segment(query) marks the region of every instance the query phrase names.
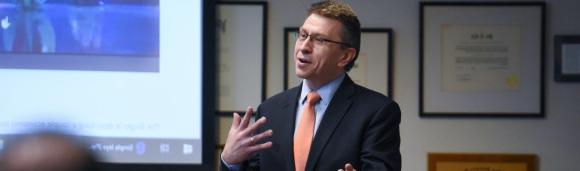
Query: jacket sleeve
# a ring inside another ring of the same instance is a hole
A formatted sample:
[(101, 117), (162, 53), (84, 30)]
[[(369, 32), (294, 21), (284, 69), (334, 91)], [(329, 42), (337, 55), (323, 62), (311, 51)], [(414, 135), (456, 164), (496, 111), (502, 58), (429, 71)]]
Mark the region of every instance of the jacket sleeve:
[(400, 139), (399, 126), (401, 118), (401, 112), (397, 102), (391, 101), (382, 106), (374, 115), (373, 118), (367, 126), (362, 144), (361, 158), (362, 164), (362, 168), (359, 170), (376, 170), (397, 171), (401, 171), (401, 156), (399, 148), (400, 146)]

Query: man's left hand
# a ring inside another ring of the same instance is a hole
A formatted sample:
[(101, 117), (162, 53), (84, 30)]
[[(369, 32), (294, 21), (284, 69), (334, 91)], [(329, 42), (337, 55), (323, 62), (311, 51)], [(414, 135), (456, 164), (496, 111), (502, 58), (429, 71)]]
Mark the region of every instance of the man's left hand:
[(354, 167), (349, 163), (347, 163), (344, 168), (345, 169), (340, 169), (337, 171), (356, 171), (356, 169), (354, 169)]

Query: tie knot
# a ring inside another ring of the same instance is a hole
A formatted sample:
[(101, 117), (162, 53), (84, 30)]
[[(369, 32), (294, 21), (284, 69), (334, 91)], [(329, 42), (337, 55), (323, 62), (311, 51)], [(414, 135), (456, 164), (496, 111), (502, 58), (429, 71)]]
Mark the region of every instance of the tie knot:
[(314, 105), (315, 104), (320, 100), (320, 96), (317, 92), (313, 91), (311, 93), (310, 91), (307, 95), (307, 101), (305, 101), (311, 105)]

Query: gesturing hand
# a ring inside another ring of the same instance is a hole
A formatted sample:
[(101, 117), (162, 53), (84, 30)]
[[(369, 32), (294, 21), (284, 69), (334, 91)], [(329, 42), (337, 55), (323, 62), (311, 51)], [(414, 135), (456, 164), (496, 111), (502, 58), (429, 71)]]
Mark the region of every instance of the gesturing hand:
[(346, 164), (344, 169), (340, 169), (337, 171), (356, 171), (356, 169), (354, 169), (354, 167), (349, 163)]
[(246, 160), (247, 160), (257, 152), (271, 147), (273, 143), (269, 141), (264, 143), (258, 144), (256, 143), (266, 138), (272, 136), (273, 132), (271, 129), (268, 130), (256, 135), (254, 134), (258, 128), (266, 123), (266, 118), (264, 117), (258, 119), (255, 123), (250, 125), (250, 119), (253, 112), (252, 107), (248, 107), (245, 114), (243, 118), (241, 119), (238, 113), (234, 113), (233, 116), (234, 118), (230, 129), (228, 135), (224, 149), (221, 155), (222, 156), (222, 160), (229, 164), (238, 164)]

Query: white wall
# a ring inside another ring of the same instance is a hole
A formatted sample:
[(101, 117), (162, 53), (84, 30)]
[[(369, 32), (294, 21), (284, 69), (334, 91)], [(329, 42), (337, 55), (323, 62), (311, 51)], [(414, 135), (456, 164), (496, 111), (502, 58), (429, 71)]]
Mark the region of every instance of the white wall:
[[(418, 114), (418, 101), (419, 17), (419, 0), (368, 0), (360, 1), (351, 0), (350, 3), (359, 16), (363, 27), (389, 27), (393, 29), (395, 37), (394, 56), (395, 62), (394, 83), (394, 96), (402, 108), (401, 136), (402, 140), (401, 151), (403, 158), (403, 171), (427, 171), (427, 152), (524, 153), (533, 153), (539, 155), (539, 168), (543, 171), (549, 171), (580, 170), (580, 111), (580, 83), (555, 83), (553, 75), (553, 36), (557, 34), (580, 34), (580, 0), (547, 0), (547, 47), (546, 80), (546, 118), (537, 119), (509, 118), (420, 118)], [(283, 81), (283, 27), (301, 26), (304, 19), (307, 7), (314, 1), (306, 0), (269, 0), (268, 5), (269, 10), (268, 24), (268, 97), (282, 91)]]

